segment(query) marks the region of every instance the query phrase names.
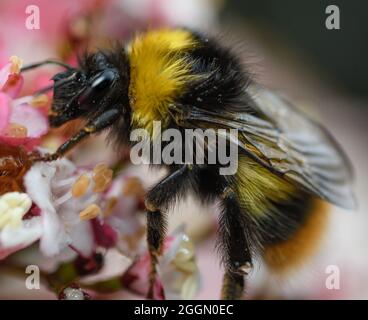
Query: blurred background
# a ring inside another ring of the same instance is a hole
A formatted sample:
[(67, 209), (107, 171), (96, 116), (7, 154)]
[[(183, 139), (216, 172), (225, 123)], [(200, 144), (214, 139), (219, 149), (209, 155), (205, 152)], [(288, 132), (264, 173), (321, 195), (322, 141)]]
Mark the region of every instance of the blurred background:
[[(368, 171), (367, 164), (368, 148), (367, 109), (368, 99), (368, 2), (361, 0), (348, 1), (336, 0), (325, 1), (259, 0), (140, 0), (72, 1), (55, 2), (38, 0), (21, 1), (0, 0), (0, 63), (14, 53), (29, 63), (51, 57), (58, 57), (70, 62), (75, 61), (75, 52), (83, 48), (106, 45), (112, 40), (127, 41), (136, 31), (163, 26), (186, 26), (207, 32), (220, 38), (229, 45), (234, 46), (254, 74), (257, 81), (282, 93), (315, 117), (333, 134), (347, 152), (353, 164), (356, 178), (355, 189), (359, 207), (354, 213), (333, 207), (329, 225), (323, 244), (320, 249), (302, 269), (280, 277), (270, 274), (260, 263), (252, 273), (248, 293), (249, 298), (354, 299), (368, 299), (368, 211)], [(218, 257), (214, 249), (215, 229), (214, 208), (203, 208), (190, 198), (173, 212), (170, 223), (171, 229), (185, 221), (188, 227), (188, 232), (196, 242), (196, 252), (202, 280), (198, 298), (215, 299), (219, 297), (222, 275)], [(15, 297), (22, 298), (53, 298), (47, 291), (23, 292), (17, 284), (17, 280), (8, 276), (1, 278), (0, 297), (4, 299)], [(29, 30), (25, 27), (26, 9), (27, 5), (37, 5), (40, 9), (40, 29)], [(328, 5), (336, 5), (340, 12), (340, 30), (328, 30), (325, 24), (329, 14), (325, 13)], [(340, 290), (326, 288), (327, 269), (329, 265), (337, 266), (340, 273)], [(135, 298), (125, 294), (108, 296), (108, 298)]]

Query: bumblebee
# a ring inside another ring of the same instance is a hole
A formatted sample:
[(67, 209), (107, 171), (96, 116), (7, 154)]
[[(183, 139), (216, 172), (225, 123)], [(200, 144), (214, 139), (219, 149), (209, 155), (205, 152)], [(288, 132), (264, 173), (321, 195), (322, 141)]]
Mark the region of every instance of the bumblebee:
[(62, 156), (84, 138), (107, 129), (111, 138), (119, 145), (132, 146), (128, 135), (133, 129), (142, 128), (152, 133), (152, 121), (161, 121), (163, 129), (172, 128), (183, 130), (187, 128), (237, 129), (239, 133), (238, 143), (238, 171), (232, 175), (219, 175), (220, 164), (182, 164), (164, 165), (168, 170), (167, 176), (146, 193), (147, 223), (147, 241), (151, 259), (150, 286), (147, 296), (152, 297), (158, 262), (167, 225), (167, 208), (191, 190), (206, 204), (218, 200), (221, 207), (218, 232), (218, 245), (224, 270), (222, 299), (239, 299), (243, 297), (246, 277), (251, 270), (255, 256), (261, 256), (271, 269), (280, 272), (301, 263), (311, 254), (318, 243), (326, 221), (326, 201), (350, 210), (355, 204), (352, 188), (352, 170), (346, 156), (327, 131), (278, 95), (257, 84), (233, 52), (202, 34), (185, 29), (160, 29), (136, 35), (127, 45), (85, 54), (76, 68), (54, 61), (46, 61), (25, 67), (24, 71), (49, 63), (62, 64), (67, 70), (54, 75), (54, 97), (49, 119), (52, 127), (57, 127), (73, 119), (80, 118), (87, 120), (82, 130), (59, 147), (55, 153), (44, 156), (41, 160), (52, 161)]

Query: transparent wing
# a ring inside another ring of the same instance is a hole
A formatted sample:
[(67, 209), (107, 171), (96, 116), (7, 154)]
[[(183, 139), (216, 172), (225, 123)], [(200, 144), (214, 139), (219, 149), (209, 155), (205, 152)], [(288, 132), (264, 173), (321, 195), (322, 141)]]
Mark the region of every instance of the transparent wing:
[(225, 111), (220, 114), (212, 112), (207, 109), (186, 106), (185, 111), (181, 110), (180, 120), (187, 126), (210, 128), (226, 128), (238, 130), (238, 136), (236, 140), (241, 150), (273, 172), (302, 187), (317, 196), (344, 208), (350, 209), (355, 208), (355, 200), (352, 190), (352, 173), (351, 166), (347, 158), (339, 146), (326, 130), (307, 116), (296, 109), (289, 103), (271, 91), (255, 85), (251, 85), (247, 89), (254, 100), (254, 104), (243, 111)]

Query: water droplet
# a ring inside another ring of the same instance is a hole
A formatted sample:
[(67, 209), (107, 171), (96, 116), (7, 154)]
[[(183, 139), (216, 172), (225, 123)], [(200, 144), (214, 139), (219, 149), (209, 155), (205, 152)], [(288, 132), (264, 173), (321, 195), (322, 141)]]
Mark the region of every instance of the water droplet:
[(65, 300), (84, 300), (84, 294), (82, 290), (81, 289), (69, 288), (65, 288), (63, 292), (65, 296)]

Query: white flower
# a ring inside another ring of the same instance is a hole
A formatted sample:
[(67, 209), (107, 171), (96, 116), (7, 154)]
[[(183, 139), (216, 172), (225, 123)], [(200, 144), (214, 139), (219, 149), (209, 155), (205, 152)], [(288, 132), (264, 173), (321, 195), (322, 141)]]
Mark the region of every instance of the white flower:
[[(144, 216), (140, 214), (139, 201), (140, 196), (138, 190), (132, 190), (140, 187), (136, 186), (132, 184), (140, 184), (140, 180), (136, 177), (127, 174), (123, 174), (115, 179), (105, 196), (108, 202), (115, 200), (115, 202), (106, 218), (106, 222), (118, 232), (120, 241), (118, 241), (117, 246), (120, 252), (129, 257), (134, 257), (140, 251), (141, 247), (145, 241), (142, 241), (145, 233), (144, 221), (142, 219)], [(141, 185), (142, 192), (144, 192), (143, 188)]]
[(98, 205), (102, 198), (101, 193), (108, 184), (111, 175), (109, 170), (105, 166), (101, 165), (96, 166), (93, 173), (88, 171), (79, 170), (73, 163), (64, 158), (50, 163), (39, 162), (33, 165), (26, 175), (24, 181), (27, 193), (33, 201), (41, 210), (42, 234), (40, 241), (40, 248), (43, 253), (48, 256), (53, 256), (59, 254), (65, 247), (70, 246), (79, 253), (84, 256), (90, 256), (95, 248), (93, 229), (89, 219), (95, 218), (100, 212)]
[[(154, 287), (153, 298), (161, 300), (165, 298), (174, 300), (183, 299), (193, 299), (198, 291), (200, 284), (199, 270), (196, 263), (193, 243), (185, 233), (183, 227), (179, 227), (174, 233), (165, 239), (163, 246), (164, 249), (163, 254), (159, 259), (158, 268), (158, 275)], [(145, 295), (148, 291), (151, 262), (149, 252), (145, 251), (133, 264), (123, 276), (123, 283), (126, 287), (139, 294)]]
[(194, 245), (185, 232), (183, 226), (181, 226), (165, 241), (165, 245), (167, 248), (159, 262), (159, 270), (165, 293), (166, 299), (185, 299), (183, 300), (193, 299), (199, 290), (200, 282), (199, 270), (196, 262)]
[(0, 259), (2, 259), (14, 252), (26, 247), (31, 244), (39, 238), (42, 231), (39, 217), (33, 217), (29, 219), (23, 219), (24, 215), (28, 212), (32, 205), (32, 201), (28, 195), (24, 193), (14, 192), (10, 192), (0, 196)]

